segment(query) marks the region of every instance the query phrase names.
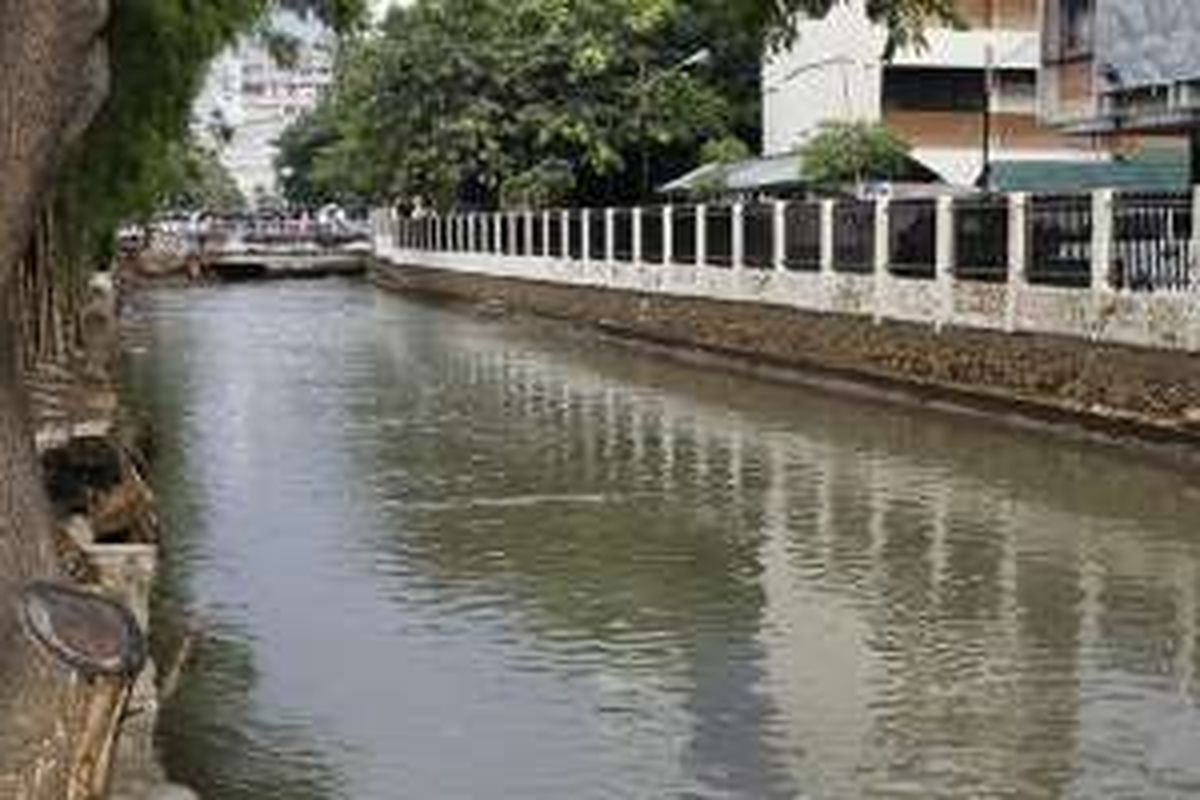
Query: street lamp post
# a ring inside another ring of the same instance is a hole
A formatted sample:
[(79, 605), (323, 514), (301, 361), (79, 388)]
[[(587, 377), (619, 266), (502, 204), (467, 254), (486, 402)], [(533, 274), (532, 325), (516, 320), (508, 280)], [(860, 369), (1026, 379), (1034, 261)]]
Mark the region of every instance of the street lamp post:
[(982, 168), (980, 178), (981, 187), (986, 191), (990, 191), (992, 186), (991, 174), (992, 103), (994, 88), (995, 52), (994, 47), (994, 0), (987, 0), (985, 11), (985, 20), (988, 31), (988, 40), (985, 46), (982, 134)]
[(648, 198), (651, 192), (650, 149), (648, 139), (649, 91), (653, 83), (677, 72), (710, 63), (712, 59), (712, 52), (708, 47), (698, 49), (663, 72), (651, 78), (649, 76), (647, 59), (643, 51), (638, 60), (639, 71), (638, 84), (640, 88), (638, 107), (638, 123), (640, 146), (640, 198)]

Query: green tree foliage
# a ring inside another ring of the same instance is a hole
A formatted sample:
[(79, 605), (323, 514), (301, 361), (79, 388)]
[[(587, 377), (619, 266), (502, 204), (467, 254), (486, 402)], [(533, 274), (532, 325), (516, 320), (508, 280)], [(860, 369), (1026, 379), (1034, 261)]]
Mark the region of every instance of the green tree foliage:
[[(113, 4), (109, 36), (112, 75), (110, 96), (99, 115), (69, 155), (55, 190), (55, 212), (68, 223), (55, 226), (67, 238), (61, 252), (85, 259), (105, 250), (106, 242), (122, 220), (148, 214), (172, 198), (188, 192), (188, 180), (215, 177), (188, 143), (188, 130), (191, 108), (212, 59), (239, 35), (252, 29), (270, 6), (268, 0), (123, 0)], [(313, 9), (328, 21), (347, 30), (365, 11), (364, 0), (289, 0), (288, 7)]]
[[(842, 0), (417, 0), (391, 12), (380, 35), (362, 40), (342, 55), (334, 92), (285, 139), (280, 166), (288, 199), (303, 205), (326, 199), (421, 200), (444, 208), (457, 203), (518, 206), (565, 202), (602, 203), (634, 200), (645, 182), (656, 183), (696, 165), (703, 143), (737, 138), (756, 145), (758, 133), (758, 65), (764, 41), (786, 41), (797, 14), (822, 15)], [(867, 14), (890, 29), (890, 45), (917, 43), (926, 23), (954, 21), (953, 0), (867, 0)], [(701, 47), (712, 53), (706, 64), (687, 63)]]
[[(795, 33), (795, 23), (798, 19), (823, 17), (835, 6), (849, 0), (716, 0), (713, 12), (723, 17), (726, 25), (740, 30), (751, 31), (768, 44), (780, 45), (791, 41)], [(865, 9), (869, 18), (887, 29), (889, 35), (885, 54), (889, 55), (899, 48), (923, 45), (925, 29), (934, 25), (958, 26), (962, 23), (956, 9), (957, 0), (866, 0)]]
[(207, 210), (219, 213), (231, 213), (245, 210), (247, 200), (214, 150), (197, 143), (189, 137), (184, 141), (173, 145), (171, 158), (163, 171), (168, 175), (166, 180), (167, 186), (177, 187), (165, 197), (165, 204), (171, 207), (193, 210)]
[[(693, 162), (701, 142), (726, 135), (738, 122), (737, 102), (717, 84), (724, 72), (704, 63), (685, 63), (706, 43), (702, 27), (682, 3), (660, 0), (418, 0), (391, 13), (380, 36), (363, 40), (342, 55), (335, 89), (323, 106), (286, 138), (282, 166), (291, 170), (290, 196), (293, 200), (361, 193), (376, 198), (418, 198), (443, 207), (457, 203), (524, 205), (566, 200), (620, 199), (638, 191), (634, 177), (645, 162), (654, 165), (654, 180)], [(713, 60), (734, 57), (719, 49)], [(743, 59), (742, 66), (754, 70), (754, 59)]]
[(910, 146), (882, 124), (859, 122), (827, 122), (822, 124), (820, 131), (801, 148), (802, 174), (817, 187), (830, 188), (870, 180), (890, 179), (900, 176), (907, 167)]

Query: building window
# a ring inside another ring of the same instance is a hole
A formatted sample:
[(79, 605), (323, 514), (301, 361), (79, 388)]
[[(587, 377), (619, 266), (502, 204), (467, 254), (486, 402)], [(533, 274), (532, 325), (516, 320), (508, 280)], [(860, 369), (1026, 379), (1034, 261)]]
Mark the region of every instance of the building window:
[(884, 78), (883, 108), (886, 112), (905, 111), (974, 112), (983, 112), (985, 97), (984, 71), (976, 69), (908, 68), (896, 67), (886, 70)]
[(1093, 0), (1062, 0), (1060, 26), (1060, 53), (1063, 58), (1085, 57), (1091, 54), (1093, 39)]

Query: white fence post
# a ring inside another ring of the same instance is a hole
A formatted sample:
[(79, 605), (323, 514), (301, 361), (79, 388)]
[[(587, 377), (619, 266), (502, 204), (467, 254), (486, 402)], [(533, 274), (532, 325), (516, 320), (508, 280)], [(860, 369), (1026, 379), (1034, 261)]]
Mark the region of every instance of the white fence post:
[(590, 264), (597, 256), (597, 254), (592, 253), (590, 232), (591, 228), (591, 221), (592, 209), (583, 209), (580, 213), (580, 230), (582, 238), (580, 245), (581, 260), (586, 264)]
[(1091, 273), (1092, 313), (1090, 337), (1096, 339), (1102, 338), (1106, 313), (1105, 307), (1108, 303), (1108, 297), (1116, 292), (1112, 272), (1114, 262), (1114, 204), (1115, 192), (1111, 189), (1101, 189), (1092, 193), (1092, 252)]
[(565, 261), (570, 260), (571, 248), (570, 223), (570, 213), (567, 209), (561, 212), (560, 222), (561, 230), (560, 244), (561, 252), (561, 258)]
[(695, 206), (695, 233), (696, 237), (695, 258), (696, 267), (702, 267), (706, 265), (707, 261), (707, 209), (705, 204), (699, 204)]
[(535, 223), (534, 214), (531, 209), (526, 209), (523, 213), (523, 222), (525, 230), (524, 238), (525, 242), (524, 255), (528, 257), (537, 255), (534, 245), (534, 227)]
[(831, 199), (820, 200), (820, 258), (819, 271), (823, 274), (831, 274), (834, 270), (834, 221), (835, 201)]
[(786, 201), (775, 201), (773, 205), (773, 247), (772, 262), (774, 270), (782, 272), (786, 270), (787, 237), (786, 220), (786, 212), (787, 206)]
[(1192, 237), (1190, 245), (1190, 262), (1188, 266), (1188, 277), (1187, 282), (1188, 288), (1194, 291), (1200, 290), (1200, 184), (1192, 189)]
[(1190, 256), (1186, 281), (1186, 291), (1197, 293), (1190, 304), (1191, 311), (1190, 318), (1190, 335), (1188, 339), (1188, 346), (1193, 352), (1200, 351), (1200, 256), (1200, 255), (1200, 185), (1192, 187), (1192, 239), (1190, 243)]
[(954, 313), (955, 220), (953, 198), (947, 194), (937, 197), (936, 205), (935, 242), (935, 277), (938, 293), (938, 304), (934, 330), (941, 332), (946, 325), (952, 322)]
[(674, 230), (673, 223), (674, 209), (672, 205), (666, 205), (663, 209), (662, 213), (663, 247), (663, 265), (671, 265), (674, 261)]
[(889, 201), (885, 198), (876, 198), (874, 208), (874, 232), (873, 277), (874, 293), (872, 315), (874, 322), (880, 323), (884, 317), (884, 308), (888, 294), (888, 268), (890, 252), (889, 221)]
[(543, 227), (542, 246), (542, 251), (539, 255), (546, 257), (551, 256), (550, 230), (551, 226), (551, 212), (547, 210), (541, 213), (540, 218), (540, 223)]
[(1028, 267), (1028, 230), (1029, 196), (1024, 193), (1012, 193), (1009, 197), (1007, 291), (1005, 315), (1005, 330), (1009, 333), (1017, 332), (1020, 325), (1020, 311), (1021, 297), (1026, 286)]
[(632, 230), (632, 245), (631, 262), (636, 265), (641, 265), (643, 261), (643, 208), (639, 206), (632, 209), (632, 220), (631, 224)]
[(1112, 189), (1103, 189), (1092, 192), (1092, 247), (1091, 284), (1093, 292), (1105, 293), (1113, 290), (1112, 274), (1114, 245), (1114, 202), (1115, 194)]
[(615, 208), (609, 207), (604, 210), (604, 234), (605, 244), (604, 261), (610, 264), (615, 261)]
[(745, 204), (739, 200), (733, 204), (731, 211), (731, 267), (735, 272), (743, 269), (745, 265)]
[(503, 215), (499, 212), (492, 212), (491, 217), (491, 225), (492, 249), (494, 254), (502, 254), (502, 247), (501, 247), (503, 235), (502, 229), (503, 223)]

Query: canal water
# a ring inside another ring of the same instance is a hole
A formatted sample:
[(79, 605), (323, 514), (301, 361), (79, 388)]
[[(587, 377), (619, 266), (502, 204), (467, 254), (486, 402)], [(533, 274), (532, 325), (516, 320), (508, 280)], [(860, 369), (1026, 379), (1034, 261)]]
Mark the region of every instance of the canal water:
[(159, 431), (155, 476), (166, 532), (164, 574), (157, 605), (159, 647), (166, 651), (189, 624), (204, 630), (181, 686), (166, 708), (160, 741), (171, 773), (210, 800), (716, 798), (1172, 798), (1200, 790), (1200, 487), (1194, 479), (1121, 452), (964, 419), (816, 393), (673, 363), (557, 325), (483, 316), (376, 292), (363, 283), (333, 282), (160, 291), (136, 299), (126, 373), (131, 395)]

